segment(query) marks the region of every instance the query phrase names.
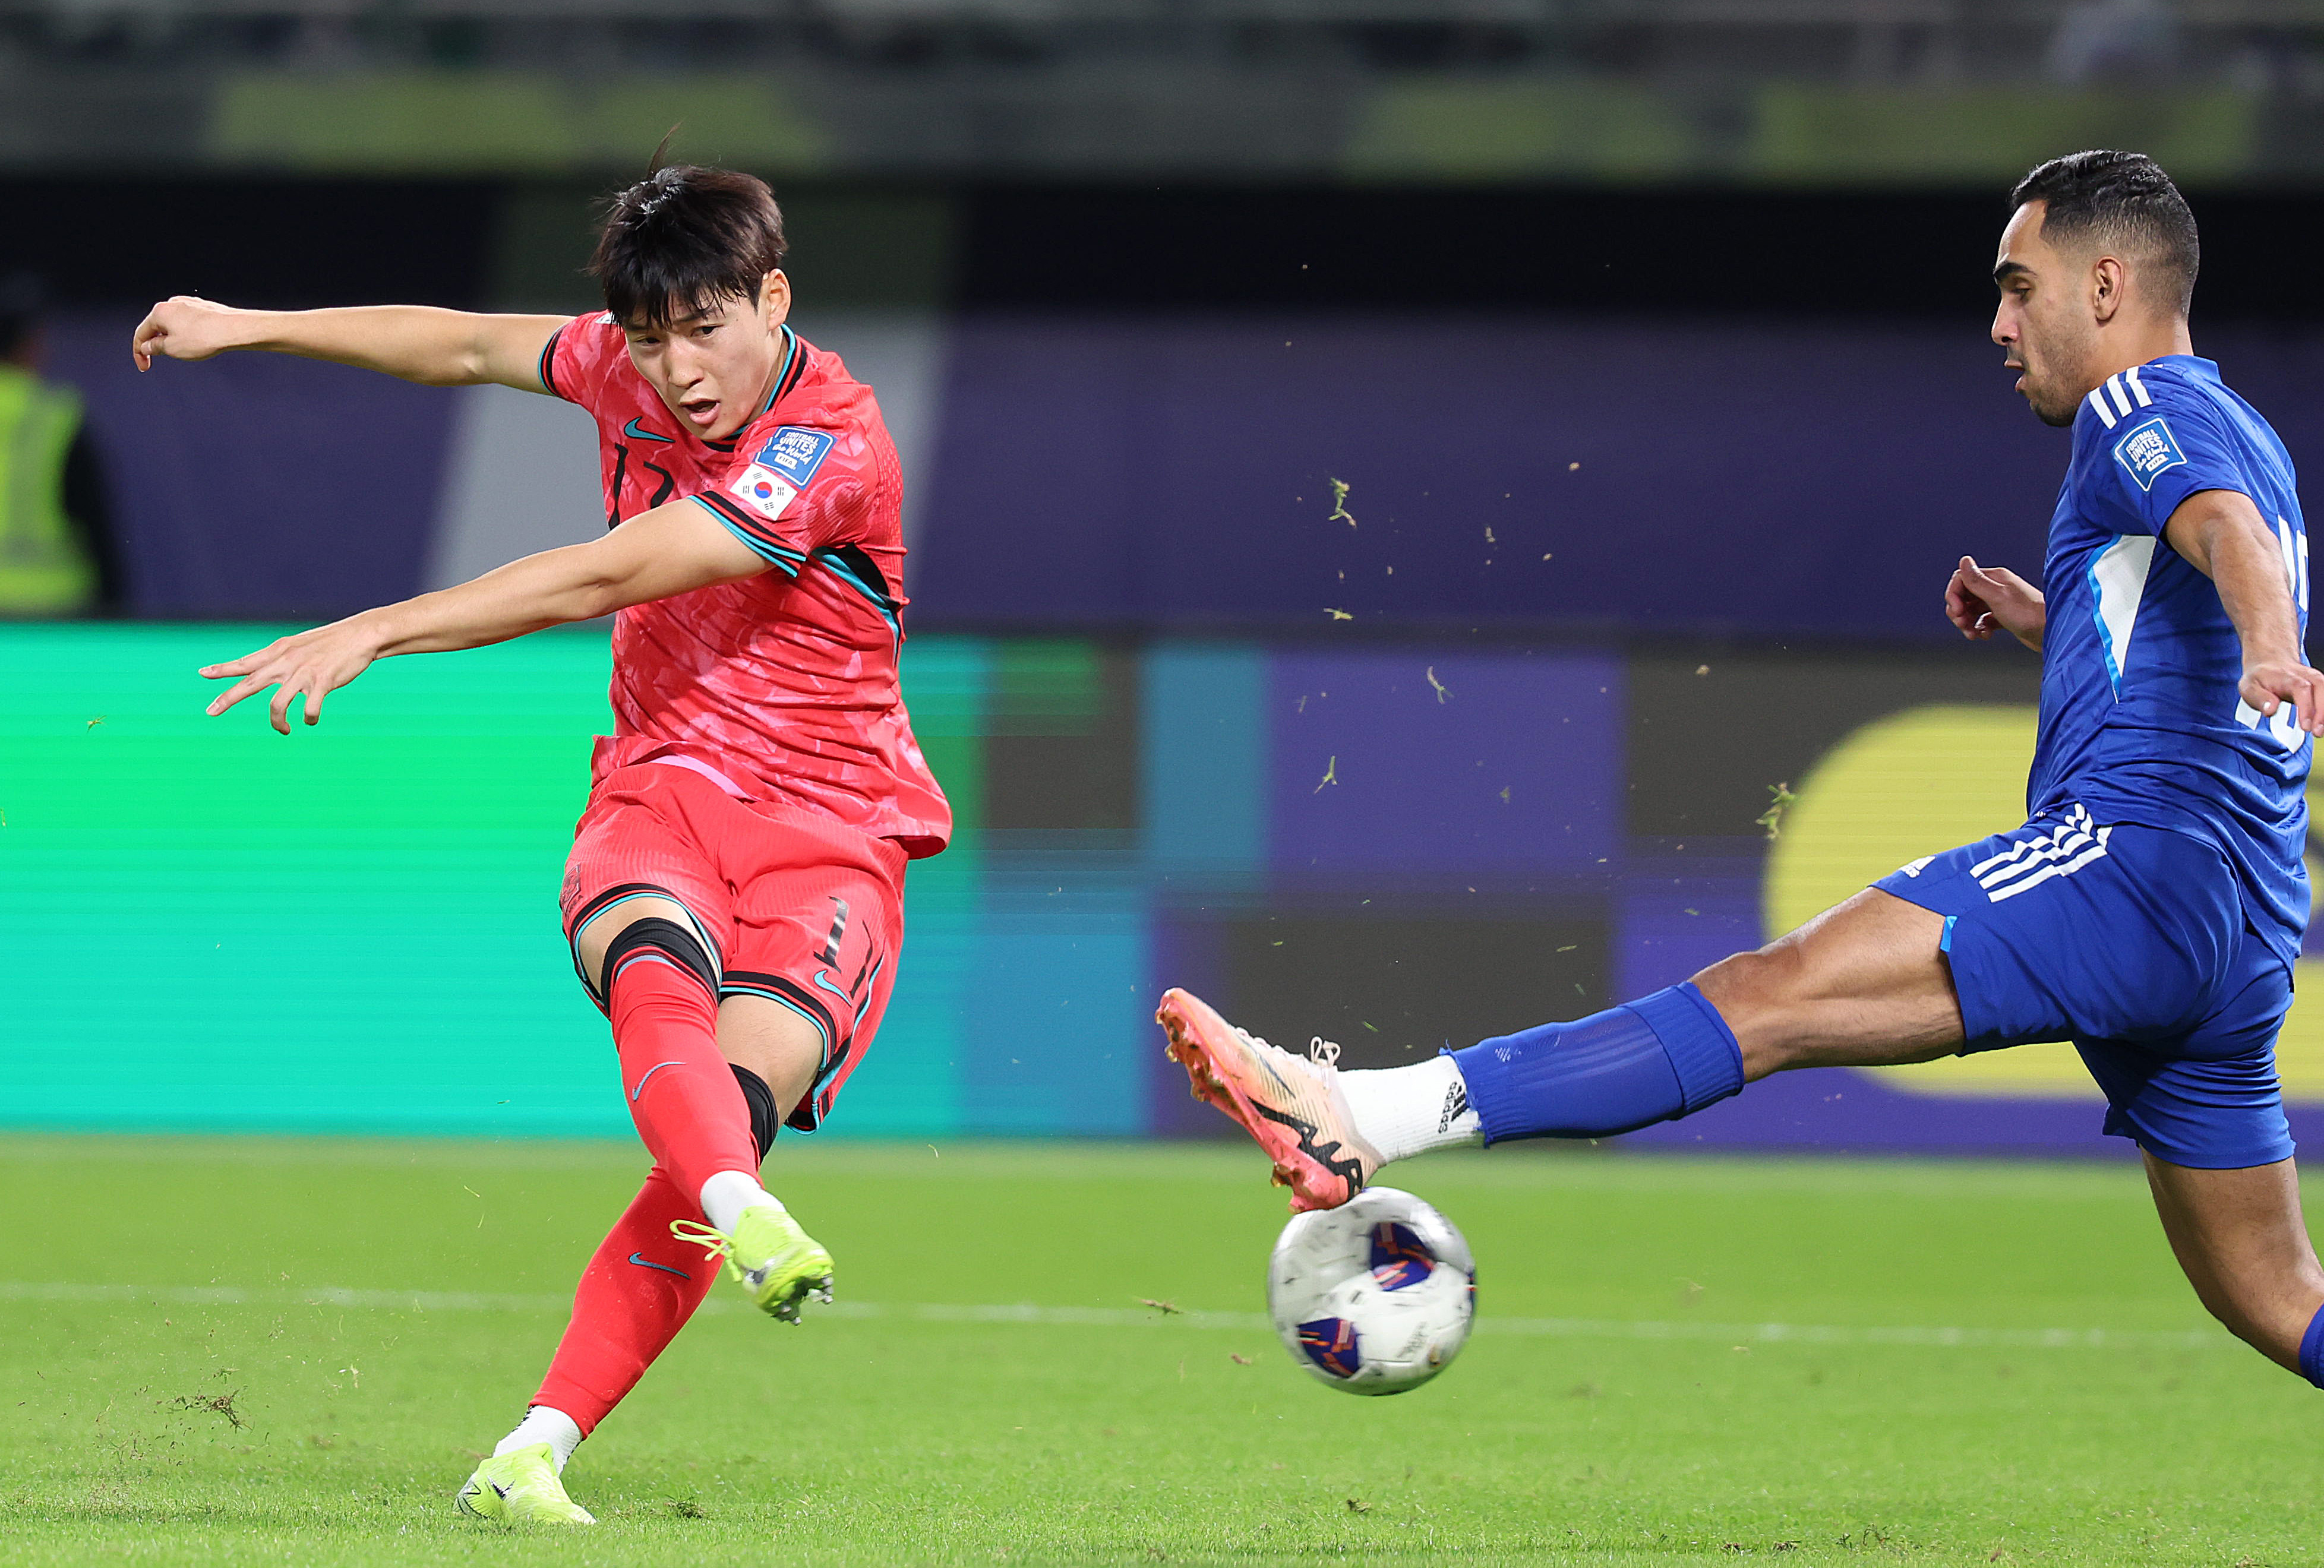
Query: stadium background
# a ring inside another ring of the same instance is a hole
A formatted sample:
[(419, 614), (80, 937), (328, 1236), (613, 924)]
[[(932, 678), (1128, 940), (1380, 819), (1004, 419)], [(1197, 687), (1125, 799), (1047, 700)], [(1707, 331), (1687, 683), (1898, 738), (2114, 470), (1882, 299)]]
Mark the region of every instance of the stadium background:
[[(1771, 936), (1900, 862), (2016, 821), (2035, 661), (1950, 637), (1936, 601), (1959, 554), (2034, 567), (2066, 442), (2024, 413), (1985, 337), (2000, 191), (2034, 161), (2089, 143), (2153, 151), (2190, 189), (2207, 239), (2196, 340), (2310, 462), (2324, 431), (2324, 336), (2301, 277), (2324, 154), (2324, 21), (2298, 5), (1645, 0), (828, 1), (824, 4), (153, 4), (0, 12), (0, 267), (35, 266), (55, 291), (48, 369), (87, 396), (128, 575), (126, 619), (0, 626), (0, 951), (8, 954), (0, 1121), (18, 1128), (624, 1134), (611, 1054), (559, 949), (552, 893), (603, 701), (604, 638), (587, 628), (374, 669), (317, 733), (274, 738), (253, 711), (205, 721), (193, 669), (295, 623), (409, 594), (602, 526), (585, 417), (503, 390), (439, 392), (270, 355), (133, 374), (124, 346), (143, 305), (176, 291), (265, 306), (380, 300), (578, 310), (590, 198), (634, 174), (673, 120), (673, 155), (765, 173), (790, 213), (800, 327), (876, 386), (905, 456), (911, 495), (908, 698), (962, 822), (954, 850), (914, 870), (904, 982), (830, 1136), (1217, 1134), (1160, 1061), (1151, 998), (1185, 982), (1281, 1042), (1329, 1034), (1363, 1065), (1606, 1004)], [(1888, 1072), (1795, 1074), (1641, 1142), (2099, 1152), (2095, 1094), (2063, 1047)], [(2324, 1111), (2324, 1015), (2304, 1003), (2283, 1050), (2303, 1131)], [(1757, 822), (1779, 784), (1798, 794), (1773, 839)]]

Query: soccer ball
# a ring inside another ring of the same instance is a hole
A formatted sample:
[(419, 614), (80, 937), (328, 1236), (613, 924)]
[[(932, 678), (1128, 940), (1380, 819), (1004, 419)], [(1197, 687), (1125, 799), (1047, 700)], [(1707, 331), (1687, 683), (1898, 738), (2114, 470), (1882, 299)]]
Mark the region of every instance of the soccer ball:
[(1371, 1186), (1339, 1208), (1296, 1214), (1284, 1230), (1270, 1258), (1267, 1294), (1273, 1324), (1294, 1360), (1326, 1385), (1352, 1394), (1384, 1395), (1405, 1392), (1433, 1379), (1458, 1353), (1469, 1333), (1474, 1316), (1475, 1269), (1470, 1248), (1457, 1229), (1433, 1206), (1406, 1191)]

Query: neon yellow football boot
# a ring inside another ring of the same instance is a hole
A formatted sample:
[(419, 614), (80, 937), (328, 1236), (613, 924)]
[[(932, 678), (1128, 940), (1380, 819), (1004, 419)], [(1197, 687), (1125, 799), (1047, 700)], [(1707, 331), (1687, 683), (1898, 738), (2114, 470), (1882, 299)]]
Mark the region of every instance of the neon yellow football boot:
[(710, 1259), (724, 1258), (730, 1276), (744, 1287), (758, 1307), (783, 1323), (799, 1324), (802, 1305), (810, 1298), (828, 1304), (833, 1300), (834, 1263), (829, 1252), (805, 1232), (779, 1203), (770, 1199), (745, 1209), (731, 1236), (708, 1225), (687, 1221), (671, 1222), (670, 1231), (676, 1239), (704, 1247)]
[(586, 1509), (573, 1502), (563, 1489), (549, 1443), (541, 1443), (484, 1460), (455, 1496), (456, 1507), (465, 1514), (504, 1524), (542, 1523), (547, 1524), (594, 1525), (597, 1520)]

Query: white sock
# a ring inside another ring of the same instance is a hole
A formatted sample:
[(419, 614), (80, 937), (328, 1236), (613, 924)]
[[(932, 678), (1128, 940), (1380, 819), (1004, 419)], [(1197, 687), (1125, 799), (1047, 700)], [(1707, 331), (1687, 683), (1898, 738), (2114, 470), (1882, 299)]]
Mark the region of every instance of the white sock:
[(1439, 1148), (1475, 1145), (1482, 1141), (1481, 1121), (1469, 1102), (1465, 1084), (1452, 1056), (1440, 1055), (1412, 1065), (1389, 1069), (1342, 1071), (1338, 1079), (1359, 1134), (1380, 1153), (1385, 1163)]
[(724, 1171), (712, 1176), (704, 1183), (698, 1196), (707, 1222), (715, 1229), (731, 1236), (744, 1209), (761, 1204), (779, 1205), (753, 1176), (741, 1171)]
[(568, 1415), (552, 1407), (536, 1406), (530, 1407), (522, 1421), (493, 1450), (495, 1457), (545, 1442), (550, 1445), (556, 1471), (561, 1472), (585, 1434)]

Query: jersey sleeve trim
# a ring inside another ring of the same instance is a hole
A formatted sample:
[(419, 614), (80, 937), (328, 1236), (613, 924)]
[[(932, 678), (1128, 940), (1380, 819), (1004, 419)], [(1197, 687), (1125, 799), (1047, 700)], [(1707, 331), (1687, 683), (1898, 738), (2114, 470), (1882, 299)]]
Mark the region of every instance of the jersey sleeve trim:
[(553, 330), (542, 350), (538, 364), (538, 374), (542, 383), (550, 394), (568, 401), (573, 401), (556, 383), (553, 374), (554, 356), (564, 332), (572, 324), (569, 320)]
[(2154, 400), (2140, 378), (2138, 367), (2135, 367), (2113, 375), (2089, 393), (2086, 401), (2106, 429), (2110, 431), (2137, 410), (2151, 408)]
[(712, 491), (687, 497), (699, 504), (746, 546), (791, 577), (797, 577), (807, 561), (807, 553), (770, 539), (758, 530), (755, 515)]

